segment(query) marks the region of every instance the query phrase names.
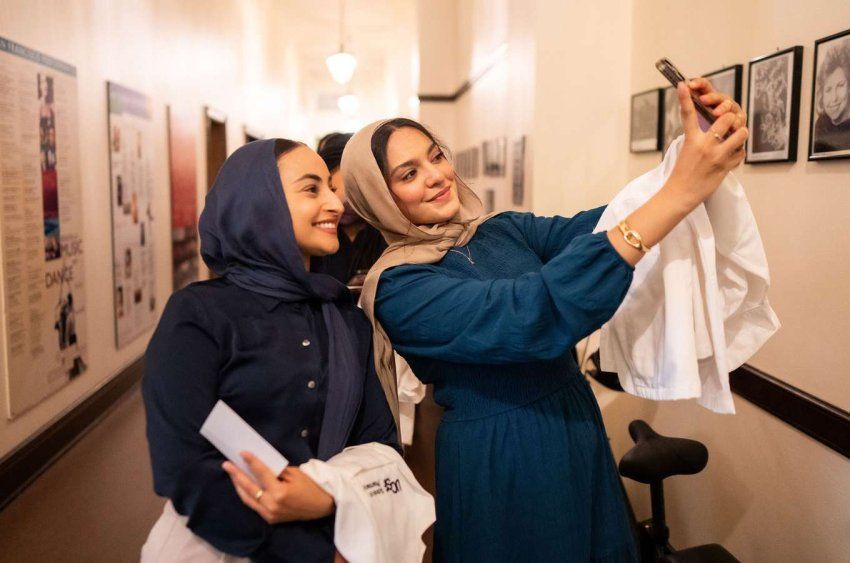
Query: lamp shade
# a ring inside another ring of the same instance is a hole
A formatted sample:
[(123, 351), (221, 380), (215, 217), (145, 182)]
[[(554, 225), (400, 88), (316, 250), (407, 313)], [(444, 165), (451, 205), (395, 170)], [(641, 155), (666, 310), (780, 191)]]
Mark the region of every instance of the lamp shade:
[(333, 78), (338, 84), (347, 84), (352, 78), (357, 64), (357, 60), (352, 54), (341, 51), (330, 56), (326, 59), (326, 63)]
[(353, 94), (349, 93), (338, 97), (338, 107), (342, 113), (348, 116), (352, 116), (356, 114), (359, 108), (359, 98)]

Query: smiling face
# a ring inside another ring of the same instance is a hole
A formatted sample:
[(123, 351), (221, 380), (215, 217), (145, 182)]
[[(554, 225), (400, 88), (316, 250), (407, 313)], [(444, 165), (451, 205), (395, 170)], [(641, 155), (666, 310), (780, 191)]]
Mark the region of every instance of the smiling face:
[(833, 122), (837, 124), (847, 117), (848, 109), (848, 77), (843, 68), (836, 68), (828, 75), (824, 81), (823, 90), (823, 106), (825, 112)]
[(284, 193), (291, 216), (296, 243), (305, 261), (305, 268), (309, 269), (309, 257), (320, 256), (336, 253), (338, 249), (337, 226), (342, 212), (343, 206), (330, 181), (330, 174), (322, 159), (312, 150), (304, 146), (300, 146), (282, 155), (277, 161)]
[(454, 168), (438, 145), (422, 132), (411, 127), (402, 127), (392, 132), (387, 142), (387, 183), (396, 204), (405, 216), (415, 225), (428, 225), (448, 222), (458, 214), (460, 207)]

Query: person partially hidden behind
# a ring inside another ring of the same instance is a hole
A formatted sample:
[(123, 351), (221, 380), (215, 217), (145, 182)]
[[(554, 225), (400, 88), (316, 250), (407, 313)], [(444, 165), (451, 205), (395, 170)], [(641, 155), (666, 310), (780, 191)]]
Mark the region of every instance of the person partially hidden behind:
[(340, 164), (343, 151), (352, 134), (330, 133), (321, 139), (317, 149), (319, 156), (323, 159), (331, 174), (331, 183), (344, 205), (344, 210), (340, 219), (338, 235), (339, 251), (332, 255), (314, 256), (311, 260), (310, 271), (328, 274), (354, 289), (361, 286), (367, 272), (388, 246), (379, 231), (365, 222), (348, 204), (345, 197), (345, 188), (340, 170)]
[(820, 114), (815, 123), (814, 130), (814, 152), (819, 153), (850, 150), (850, 83), (850, 40), (827, 52), (817, 76), (816, 93), (816, 109)]

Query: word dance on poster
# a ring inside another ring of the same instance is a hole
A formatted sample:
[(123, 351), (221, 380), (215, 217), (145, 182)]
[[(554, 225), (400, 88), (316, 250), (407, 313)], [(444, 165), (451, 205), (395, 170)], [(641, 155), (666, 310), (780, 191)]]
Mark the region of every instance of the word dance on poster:
[(0, 36), (0, 189), (2, 196), (0, 215), (0, 237), (2, 241), (2, 299), (4, 310), (4, 368), (9, 417), (14, 418), (86, 371), (85, 284), (82, 231), (82, 195), (79, 163), (77, 81), (75, 67)]

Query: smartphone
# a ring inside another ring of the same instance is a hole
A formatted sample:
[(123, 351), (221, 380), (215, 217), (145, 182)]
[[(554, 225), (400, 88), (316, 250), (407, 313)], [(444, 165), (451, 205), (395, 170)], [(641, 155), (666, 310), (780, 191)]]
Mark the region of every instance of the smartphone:
[[(684, 75), (666, 58), (661, 58), (655, 64), (656, 68), (665, 76), (674, 87), (680, 82), (688, 82)], [(709, 126), (716, 121), (716, 117), (712, 114), (711, 110), (700, 101), (695, 93), (691, 90), (690, 94), (696, 110), (702, 118), (706, 121)], [(731, 134), (731, 130), (725, 134), (723, 138), (727, 138)], [(702, 129), (707, 130), (708, 126)]]

